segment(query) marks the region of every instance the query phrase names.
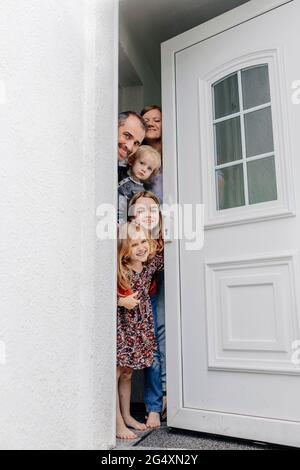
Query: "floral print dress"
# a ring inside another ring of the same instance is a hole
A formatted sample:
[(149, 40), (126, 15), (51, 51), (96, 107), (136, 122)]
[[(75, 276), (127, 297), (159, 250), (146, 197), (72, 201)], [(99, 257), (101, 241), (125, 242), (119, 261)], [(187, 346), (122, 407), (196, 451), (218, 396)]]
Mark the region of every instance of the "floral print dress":
[(129, 368), (137, 370), (146, 368), (151, 366), (153, 362), (154, 353), (157, 349), (151, 303), (149, 293), (150, 287), (154, 273), (163, 270), (163, 253), (158, 253), (151, 261), (145, 264), (141, 273), (134, 272), (132, 279), (132, 292), (139, 292), (137, 297), (141, 303), (132, 310), (128, 310), (123, 307), (118, 307), (117, 318), (117, 366)]

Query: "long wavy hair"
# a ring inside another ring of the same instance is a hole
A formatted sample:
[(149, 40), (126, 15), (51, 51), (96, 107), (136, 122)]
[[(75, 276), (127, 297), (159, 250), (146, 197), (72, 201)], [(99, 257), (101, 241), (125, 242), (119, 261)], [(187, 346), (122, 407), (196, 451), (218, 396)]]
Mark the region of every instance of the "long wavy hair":
[[(135, 194), (131, 199), (128, 205), (128, 215), (133, 211), (133, 206), (137, 203), (140, 198), (147, 198), (152, 199), (159, 209), (159, 227), (155, 227), (150, 234), (152, 241), (155, 246), (155, 252), (162, 252), (164, 248), (163, 231), (163, 221), (162, 214), (160, 208), (160, 201), (158, 197), (153, 193), (149, 191), (142, 191)], [(133, 222), (135, 218), (134, 215), (129, 215), (129, 220)]]
[(118, 260), (117, 275), (118, 291), (130, 291), (132, 286), (131, 286), (133, 271), (130, 266), (130, 262), (132, 251), (131, 245), (134, 240), (134, 236), (139, 232), (143, 231), (147, 240), (149, 244), (149, 255), (148, 259), (150, 259), (156, 251), (156, 246), (150, 236), (149, 232), (142, 227), (138, 225), (134, 222), (130, 222), (119, 227), (118, 246)]

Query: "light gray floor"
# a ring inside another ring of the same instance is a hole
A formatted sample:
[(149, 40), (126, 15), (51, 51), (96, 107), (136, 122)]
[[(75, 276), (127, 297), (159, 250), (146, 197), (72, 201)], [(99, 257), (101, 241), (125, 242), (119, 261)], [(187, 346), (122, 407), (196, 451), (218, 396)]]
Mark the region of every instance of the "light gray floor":
[(138, 439), (134, 440), (125, 440), (117, 439), (117, 445), (116, 449), (119, 450), (129, 450), (127, 449), (133, 450), (133, 449), (140, 441), (154, 431), (148, 431), (144, 432), (140, 431), (133, 431), (138, 435)]
[(161, 450), (165, 449), (172, 450), (265, 450), (276, 449), (274, 447), (267, 445), (213, 436), (204, 435), (199, 433), (177, 430), (169, 428), (164, 424), (160, 430), (148, 431), (143, 433), (139, 433), (139, 439), (135, 441), (123, 442), (125, 441), (118, 440), (117, 450), (142, 450), (146, 449)]

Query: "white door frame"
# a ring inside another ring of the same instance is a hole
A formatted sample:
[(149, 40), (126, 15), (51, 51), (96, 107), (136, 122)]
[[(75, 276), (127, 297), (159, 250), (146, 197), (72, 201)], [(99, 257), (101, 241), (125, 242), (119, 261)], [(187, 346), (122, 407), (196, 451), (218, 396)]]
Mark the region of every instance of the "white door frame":
[[(181, 322), (180, 271), (179, 242), (174, 242), (166, 245), (166, 258), (165, 271), (166, 293), (165, 297), (166, 307), (167, 355), (167, 371), (168, 389), (173, 391), (168, 397), (168, 425), (172, 427), (192, 429), (198, 430), (200, 425), (203, 432), (214, 433), (216, 428), (220, 430), (220, 435), (231, 436), (230, 428), (235, 427), (235, 423), (239, 419), (239, 438), (256, 439), (258, 422), (257, 418), (245, 416), (241, 425), (241, 417), (239, 416), (184, 408), (183, 403), (182, 353)], [(164, 139), (164, 191), (166, 203), (178, 204), (178, 178), (176, 162), (177, 149), (176, 132), (176, 88), (175, 63), (176, 53), (197, 43), (204, 41), (244, 22), (248, 21), (269, 11), (296, 0), (253, 0), (162, 44), (162, 96)], [(291, 422), (288, 429), (283, 422), (278, 423), (274, 428), (275, 442), (278, 435), (278, 442), (282, 441), (282, 436), (286, 434), (286, 443), (290, 445), (292, 441), (296, 445), (300, 442), (296, 437), (300, 426), (296, 424), (291, 432)], [(264, 419), (260, 424), (260, 435), (265, 435), (264, 441), (268, 442), (268, 420)]]
[(113, 239), (99, 239), (97, 231), (97, 223), (103, 216), (99, 207), (104, 202), (117, 208), (117, 163), (118, 71), (119, 33), (119, 0), (84, 0), (84, 41), (85, 53), (84, 76), (83, 129), (83, 160), (81, 192), (82, 196), (81, 239), (80, 303), (81, 315), (80, 322), (79, 381), (79, 401), (77, 413), (77, 434), (78, 448), (88, 450), (108, 450), (114, 448), (116, 444), (115, 418), (116, 414), (116, 326), (117, 293), (116, 289), (117, 267), (117, 227)]

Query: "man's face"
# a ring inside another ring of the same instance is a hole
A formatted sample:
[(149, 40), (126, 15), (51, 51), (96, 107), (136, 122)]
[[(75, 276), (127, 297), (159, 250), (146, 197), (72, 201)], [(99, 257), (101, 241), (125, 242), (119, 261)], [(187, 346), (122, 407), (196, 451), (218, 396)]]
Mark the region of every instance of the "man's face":
[(142, 126), (138, 118), (132, 115), (130, 115), (127, 119), (124, 124), (119, 127), (118, 140), (118, 160), (121, 161), (126, 160), (130, 155), (134, 154), (144, 139), (145, 135), (145, 131)]

